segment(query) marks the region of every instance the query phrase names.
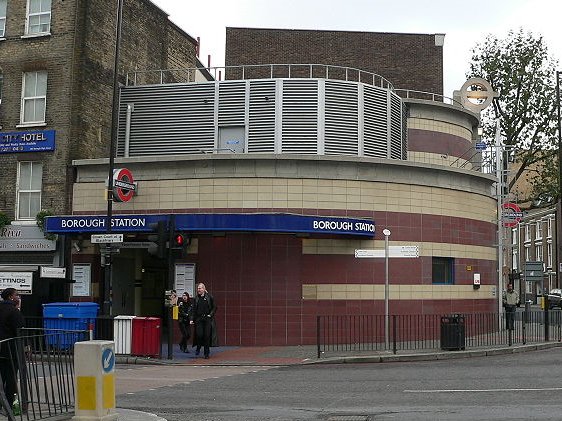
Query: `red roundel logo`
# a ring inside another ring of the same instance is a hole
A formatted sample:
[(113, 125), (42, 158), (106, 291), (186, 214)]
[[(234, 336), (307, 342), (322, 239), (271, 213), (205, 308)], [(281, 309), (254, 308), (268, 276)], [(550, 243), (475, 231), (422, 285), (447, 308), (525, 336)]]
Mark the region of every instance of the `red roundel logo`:
[(134, 181), (131, 171), (125, 168), (115, 169), (113, 175), (113, 197), (115, 201), (120, 202), (126, 202), (130, 200), (133, 196), (136, 189), (136, 183)]
[(516, 226), (521, 221), (523, 214), (520, 208), (517, 204), (513, 203), (503, 203), (502, 206), (502, 218), (504, 227), (512, 227)]

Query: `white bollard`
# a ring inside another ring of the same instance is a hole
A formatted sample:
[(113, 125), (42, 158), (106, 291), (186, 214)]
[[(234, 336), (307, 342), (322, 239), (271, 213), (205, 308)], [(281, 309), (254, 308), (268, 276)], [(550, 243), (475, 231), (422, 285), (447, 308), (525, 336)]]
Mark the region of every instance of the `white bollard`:
[(75, 385), (76, 396), (75, 415), (71, 420), (80, 421), (103, 421), (118, 420), (118, 415), (115, 410), (115, 362), (114, 341), (92, 340), (93, 341), (77, 342), (74, 349)]

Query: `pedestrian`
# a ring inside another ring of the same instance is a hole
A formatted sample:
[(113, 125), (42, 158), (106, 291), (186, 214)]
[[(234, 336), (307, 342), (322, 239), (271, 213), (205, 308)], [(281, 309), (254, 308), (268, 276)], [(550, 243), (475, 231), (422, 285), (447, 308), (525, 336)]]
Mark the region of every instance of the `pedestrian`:
[(13, 338), (17, 337), (20, 329), (24, 326), (24, 319), (19, 309), (20, 305), (20, 297), (16, 289), (12, 288), (5, 288), (0, 295), (2, 299), (0, 303), (0, 373), (4, 390), (8, 405), (12, 408), (14, 401), (14, 397), (18, 393), (17, 382), (18, 369), (20, 363), (17, 352), (18, 347)]
[(191, 336), (191, 321), (193, 305), (188, 292), (184, 292), (181, 298), (178, 303), (178, 320), (180, 331), (182, 336), (179, 345), (182, 352), (188, 353), (188, 342)]
[(202, 282), (197, 285), (197, 294), (194, 299), (191, 324), (195, 324), (195, 339), (194, 346), (197, 346), (195, 355), (199, 355), (201, 347), (204, 346), (204, 358), (208, 360), (210, 352), (210, 346), (216, 346), (216, 327), (214, 317), (217, 308), (215, 304), (214, 299)]
[(503, 297), (503, 305), (505, 309), (506, 315), (506, 330), (514, 330), (514, 319), (516, 308), (520, 305), (519, 296), (518, 292), (513, 289), (513, 284), (509, 283), (506, 291)]

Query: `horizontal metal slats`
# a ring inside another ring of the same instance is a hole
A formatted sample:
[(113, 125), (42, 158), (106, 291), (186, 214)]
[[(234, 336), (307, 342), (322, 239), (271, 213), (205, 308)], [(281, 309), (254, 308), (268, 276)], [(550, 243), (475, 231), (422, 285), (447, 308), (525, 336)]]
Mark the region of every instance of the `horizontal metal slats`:
[(267, 80), (265, 81), (250, 81), (249, 117), (248, 153), (275, 153), (275, 110), (276, 105), (275, 80)]
[(343, 83), (336, 81), (326, 81), (325, 86), (325, 155), (358, 155), (358, 88), (357, 84)]
[(318, 154), (318, 80), (283, 80), (283, 86), (282, 129), (282, 143), (281, 148), (283, 153)]

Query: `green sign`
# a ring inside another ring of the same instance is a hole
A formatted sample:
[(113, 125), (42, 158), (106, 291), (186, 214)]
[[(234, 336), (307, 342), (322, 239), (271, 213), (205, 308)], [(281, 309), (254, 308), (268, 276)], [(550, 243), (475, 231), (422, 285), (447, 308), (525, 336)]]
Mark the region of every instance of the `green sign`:
[(537, 282), (543, 280), (544, 270), (544, 263), (541, 261), (537, 261), (535, 262), (525, 262), (524, 267), (524, 275), (525, 281), (532, 282)]

